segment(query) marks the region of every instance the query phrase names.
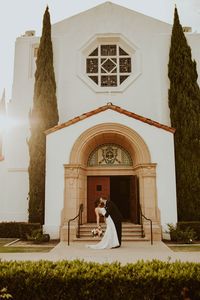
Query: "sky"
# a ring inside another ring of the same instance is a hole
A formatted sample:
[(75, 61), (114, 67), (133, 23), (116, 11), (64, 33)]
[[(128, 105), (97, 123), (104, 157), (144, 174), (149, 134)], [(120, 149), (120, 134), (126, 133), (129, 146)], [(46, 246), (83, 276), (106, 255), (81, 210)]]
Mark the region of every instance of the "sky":
[[(37, 36), (41, 36), (43, 15), (47, 5), (48, 5), (51, 18), (51, 24), (53, 24), (64, 19), (88, 9), (105, 2), (101, 0), (16, 0), (0, 0), (0, 81), (0, 98), (3, 93), (3, 89), (5, 88), (7, 101), (11, 99), (11, 95), (13, 76), (14, 52), (15, 42), (16, 38), (24, 34), (28, 30), (35, 30)], [(180, 20), (182, 26), (191, 26), (193, 32), (200, 32), (200, 0), (112, 0), (112, 2), (155, 18), (171, 24), (173, 24), (174, 7), (177, 6)]]

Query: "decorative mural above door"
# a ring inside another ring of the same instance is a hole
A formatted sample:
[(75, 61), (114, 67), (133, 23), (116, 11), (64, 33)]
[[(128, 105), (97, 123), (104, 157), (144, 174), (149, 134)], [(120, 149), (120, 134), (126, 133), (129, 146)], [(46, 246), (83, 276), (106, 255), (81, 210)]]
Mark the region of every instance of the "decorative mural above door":
[(122, 166), (132, 166), (133, 164), (132, 159), (128, 151), (119, 145), (112, 143), (114, 144), (108, 143), (110, 144), (103, 144), (97, 147), (90, 155), (88, 161), (88, 166), (92, 167), (95, 166)]

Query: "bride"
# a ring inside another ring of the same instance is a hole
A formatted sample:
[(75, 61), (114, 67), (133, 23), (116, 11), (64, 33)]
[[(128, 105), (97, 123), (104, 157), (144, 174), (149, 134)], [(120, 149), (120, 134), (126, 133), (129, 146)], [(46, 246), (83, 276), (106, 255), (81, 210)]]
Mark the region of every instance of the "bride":
[[(94, 245), (86, 245), (86, 247), (94, 249), (101, 249), (110, 248), (114, 248), (119, 246), (119, 242), (115, 226), (113, 221), (110, 215), (106, 218), (105, 217), (106, 226), (106, 230), (102, 239), (100, 242)], [(95, 203), (95, 211), (97, 224), (97, 228), (99, 227), (99, 223), (100, 217), (101, 215), (105, 216), (106, 212), (106, 210), (103, 203), (102, 203), (99, 198)]]

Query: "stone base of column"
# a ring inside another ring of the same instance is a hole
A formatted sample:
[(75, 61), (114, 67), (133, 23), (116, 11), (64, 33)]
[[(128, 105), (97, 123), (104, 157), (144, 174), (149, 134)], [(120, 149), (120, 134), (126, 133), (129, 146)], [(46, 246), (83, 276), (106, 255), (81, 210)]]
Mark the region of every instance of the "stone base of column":
[[(60, 240), (63, 241), (68, 241), (68, 225), (66, 225), (68, 224), (64, 225), (61, 227), (60, 234)], [(70, 235), (69, 233), (70, 238), (70, 242), (74, 239), (76, 238), (76, 225), (74, 224), (70, 224)]]
[[(157, 222), (153, 222), (152, 225), (152, 229), (153, 241), (161, 241), (162, 239), (162, 232), (160, 224)], [(145, 222), (143, 225), (145, 237), (149, 239), (150, 241), (151, 239), (151, 235), (150, 222)]]

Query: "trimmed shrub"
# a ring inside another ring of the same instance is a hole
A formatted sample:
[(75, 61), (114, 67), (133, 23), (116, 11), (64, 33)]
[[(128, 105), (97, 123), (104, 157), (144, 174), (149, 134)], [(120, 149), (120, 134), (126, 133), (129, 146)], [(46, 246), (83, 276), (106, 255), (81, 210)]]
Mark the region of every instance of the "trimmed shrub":
[(195, 231), (196, 235), (198, 240), (200, 240), (200, 222), (194, 221), (190, 221), (192, 222), (178, 222), (178, 226), (181, 230), (185, 230), (188, 226), (189, 227)]
[(39, 223), (35, 223), (17, 222), (4, 222), (0, 223), (0, 238), (20, 238), (26, 240), (27, 236), (27, 235), (31, 235), (32, 231), (37, 229), (37, 230), (41, 229), (41, 225)]
[(181, 292), (184, 288), (188, 288), (191, 294), (191, 298), (194, 300), (200, 299), (200, 264), (196, 263), (185, 263), (177, 262), (173, 263), (154, 260), (147, 262), (139, 261), (134, 264), (127, 264), (123, 266), (119, 263), (114, 263), (110, 264), (106, 263), (102, 264), (75, 260), (71, 262), (67, 261), (51, 262), (47, 261), (29, 262), (18, 262), (14, 261), (6, 262), (0, 262), (0, 288), (6, 286), (8, 292), (12, 295), (14, 300), (64, 300), (68, 299), (73, 300), (102, 300), (118, 299), (135, 300), (177, 300), (181, 299)]
[(32, 235), (27, 235), (27, 240), (32, 241), (37, 244), (38, 243), (40, 243), (49, 242), (50, 238), (49, 234), (43, 234), (43, 230), (41, 229), (35, 229), (37, 230), (33, 230), (31, 234)]
[(181, 243), (186, 243), (188, 244), (194, 242), (197, 238), (196, 232), (192, 228), (188, 227), (188, 226), (183, 229), (181, 229), (179, 225), (175, 226), (172, 224), (166, 224), (168, 225), (171, 241), (173, 241)]

